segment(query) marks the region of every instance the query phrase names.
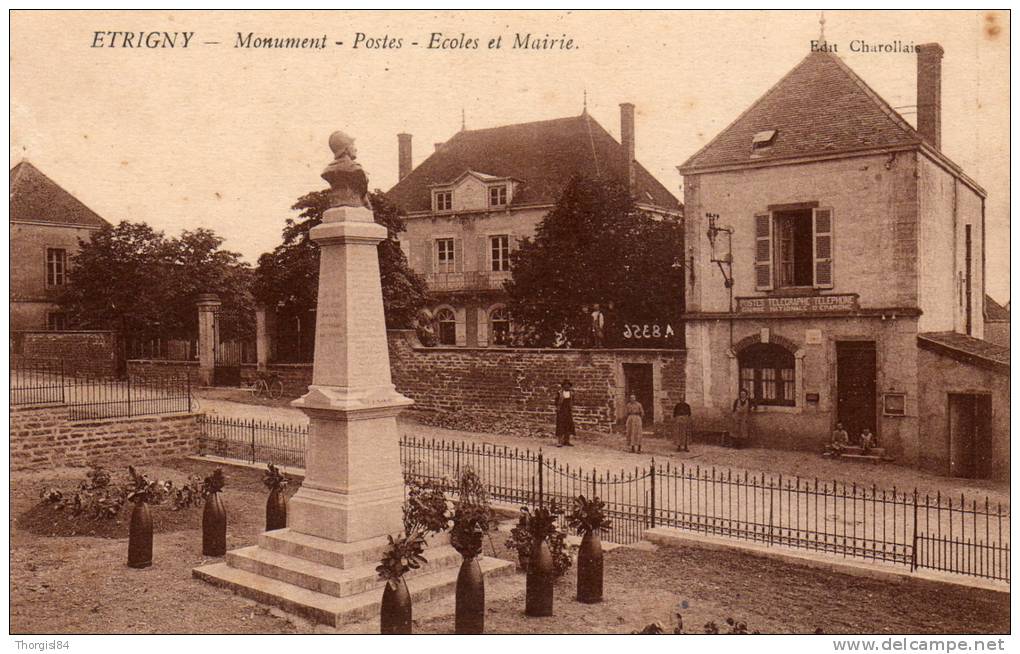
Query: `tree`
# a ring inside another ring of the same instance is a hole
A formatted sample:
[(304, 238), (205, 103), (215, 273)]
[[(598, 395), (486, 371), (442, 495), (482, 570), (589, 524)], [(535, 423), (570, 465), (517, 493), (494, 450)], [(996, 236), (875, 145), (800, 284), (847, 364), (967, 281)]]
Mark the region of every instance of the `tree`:
[(654, 217), (637, 209), (626, 187), (615, 182), (576, 176), (568, 183), (556, 205), (538, 225), (534, 239), (524, 239), (511, 257), (512, 278), (504, 285), (509, 297), (508, 306), (516, 328), (525, 334), (526, 345), (550, 346), (567, 341), (576, 345), (588, 342), (589, 318), (585, 308), (598, 303), (604, 309), (611, 304), (613, 308), (608, 318), (614, 322), (671, 324), (676, 328), (683, 301), (683, 267), (676, 262), (683, 259), (683, 236), (681, 222), (671, 219)]
[(73, 326), (86, 329), (118, 329), (128, 337), (194, 338), (197, 333), (196, 296), (201, 293), (217, 293), (223, 302), (222, 313), (235, 319), (223, 321), (222, 335), (227, 338), (250, 333), (252, 326), (250, 290), (251, 270), (238, 253), (220, 249), (224, 240), (210, 230), (202, 228), (183, 232), (179, 238), (169, 238), (145, 224), (124, 221), (115, 226), (105, 226), (93, 234), (89, 241), (80, 241), (80, 249), (71, 259), (68, 286), (59, 301)]
[[(323, 213), (329, 206), (326, 190), (309, 193), (301, 197), (292, 208), (300, 212), (297, 219), (288, 218), (283, 231), (283, 242), (270, 253), (263, 254), (258, 261), (253, 292), (258, 301), (276, 308), (279, 317), (304, 316), (315, 307), (317, 298), (319, 263), (319, 249), (309, 236), (311, 228), (321, 223)], [(427, 285), (423, 277), (410, 269), (396, 236), (406, 228), (402, 213), (377, 189), (370, 196), (376, 222), (387, 228), (388, 238), (379, 243), (378, 251), (386, 324), (388, 328), (406, 328), (411, 327), (415, 314), (428, 303)]]

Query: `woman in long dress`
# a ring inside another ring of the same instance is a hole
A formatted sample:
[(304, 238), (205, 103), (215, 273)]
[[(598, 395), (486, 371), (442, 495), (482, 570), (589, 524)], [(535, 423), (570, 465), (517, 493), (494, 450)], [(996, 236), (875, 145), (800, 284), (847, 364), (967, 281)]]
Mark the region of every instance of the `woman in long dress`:
[(732, 437), (733, 441), (733, 445), (738, 447), (745, 446), (749, 443), (752, 435), (752, 418), (751, 414), (754, 410), (755, 404), (747, 390), (743, 388), (739, 391), (738, 397), (733, 404), (732, 412), (734, 417), (735, 429)]
[(557, 392), (556, 401), (556, 435), (558, 447), (567, 446), (572, 446), (569, 438), (575, 434), (575, 429), (572, 411), (572, 383), (568, 380), (564, 380), (561, 384), (561, 389)]
[(629, 447), (631, 452), (641, 452), (641, 446), (643, 427), (643, 419), (644, 411), (642, 406), (634, 394), (630, 394), (630, 399), (626, 406), (626, 414), (625, 431)]

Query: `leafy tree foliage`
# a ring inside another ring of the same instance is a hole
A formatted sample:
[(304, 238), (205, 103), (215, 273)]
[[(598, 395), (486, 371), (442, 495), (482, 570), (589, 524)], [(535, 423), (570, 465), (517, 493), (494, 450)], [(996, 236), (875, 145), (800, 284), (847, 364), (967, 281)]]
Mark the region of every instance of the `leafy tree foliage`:
[(197, 336), (196, 296), (202, 293), (217, 293), (223, 303), (222, 314), (230, 319), (221, 320), (221, 334), (225, 338), (251, 333), (253, 320), (249, 290), (252, 272), (237, 253), (222, 249), (223, 239), (210, 230), (201, 228), (170, 238), (146, 224), (125, 221), (115, 226), (106, 226), (96, 232), (89, 241), (80, 241), (80, 249), (71, 259), (68, 288), (59, 300), (74, 327), (90, 329), (119, 329), (129, 337), (193, 338)]
[(505, 284), (510, 312), (525, 344), (543, 346), (570, 343), (575, 345), (588, 343), (589, 316), (585, 309), (597, 303), (607, 315), (607, 331), (615, 322), (676, 324), (682, 309), (684, 284), (682, 267), (683, 249), (682, 225), (679, 221), (655, 218), (639, 210), (625, 187), (615, 182), (578, 176), (570, 181), (552, 211), (543, 218), (533, 239), (524, 239), (512, 256), (512, 279)]
[[(287, 219), (283, 232), (283, 243), (260, 257), (256, 271), (253, 293), (257, 300), (269, 306), (275, 306), (280, 317), (305, 315), (316, 306), (319, 268), (319, 249), (309, 236), (311, 228), (321, 223), (323, 213), (329, 206), (327, 192), (323, 190), (309, 193), (301, 197), (292, 208), (300, 213), (296, 219)], [(378, 190), (370, 195), (376, 222), (387, 228), (389, 237), (378, 245), (378, 250), (386, 324), (390, 328), (405, 328), (410, 326), (417, 311), (427, 303), (427, 285), (423, 277), (411, 270), (397, 240), (397, 235), (406, 228), (401, 212)]]

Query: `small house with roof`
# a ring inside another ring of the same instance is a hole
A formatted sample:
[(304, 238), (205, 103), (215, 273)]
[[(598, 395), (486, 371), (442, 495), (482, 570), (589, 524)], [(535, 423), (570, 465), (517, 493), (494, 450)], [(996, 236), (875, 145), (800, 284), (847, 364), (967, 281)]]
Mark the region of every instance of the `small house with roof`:
[[(918, 382), (928, 374), (918, 341), (927, 333), (956, 334), (940, 351), (980, 341), (984, 333), (985, 261), (985, 191), (941, 150), (941, 46), (930, 44), (917, 46), (917, 128), (911, 126), (834, 53), (814, 50), (711, 141), (678, 167), (684, 179), (686, 257), (692, 263), (686, 291), (686, 393), (701, 429), (729, 429), (734, 398), (744, 389), (755, 402), (755, 440), (760, 445), (820, 451), (839, 422), (854, 436), (870, 428), (889, 457), (946, 474), (952, 470), (950, 452), (970, 450), (975, 458), (999, 459), (997, 466), (968, 466), (969, 472), (1008, 469), (1008, 438), (975, 440), (974, 431), (954, 431), (929, 419), (948, 412), (948, 397), (921, 396)], [(974, 424), (998, 424), (991, 414), (1008, 417), (1008, 396), (976, 407), (990, 415)]]
[(682, 215), (680, 201), (635, 160), (634, 104), (621, 104), (621, 142), (617, 140), (585, 111), (579, 116), (474, 130), (462, 130), (440, 145), (417, 167), (412, 168), (411, 134), (398, 134), (400, 180), (386, 195), (406, 213), (406, 231), (398, 238), (412, 268), (425, 276), (437, 303), (432, 309), (437, 321), (439, 343), (447, 346), (490, 347), (505, 344), (510, 333), (510, 319), (504, 304), (503, 283), (510, 278), (510, 255), (519, 239), (533, 236), (538, 223), (551, 210), (572, 176), (606, 177), (627, 183), (638, 207), (651, 214), (679, 219)]
[(56, 300), (68, 282), (68, 266), (70, 257), (79, 249), (79, 240), (86, 241), (97, 231), (109, 223), (27, 161), (23, 160), (10, 170), (9, 182), (10, 204), (9, 224), (10, 230), (10, 331), (29, 330), (62, 330), (66, 328), (65, 316), (60, 312)]

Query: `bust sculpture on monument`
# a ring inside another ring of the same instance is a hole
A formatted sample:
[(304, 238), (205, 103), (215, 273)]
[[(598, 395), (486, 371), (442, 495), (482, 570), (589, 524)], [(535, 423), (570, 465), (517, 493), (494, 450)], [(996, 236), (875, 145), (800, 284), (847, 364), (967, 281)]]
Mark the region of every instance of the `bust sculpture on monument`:
[(334, 131), (329, 138), (329, 145), (334, 155), (334, 160), (329, 164), (321, 175), (330, 185), (329, 198), (331, 207), (364, 207), (372, 210), (369, 198), (367, 176), (360, 164), (356, 162), (357, 150), (354, 144), (354, 138), (341, 131)]

